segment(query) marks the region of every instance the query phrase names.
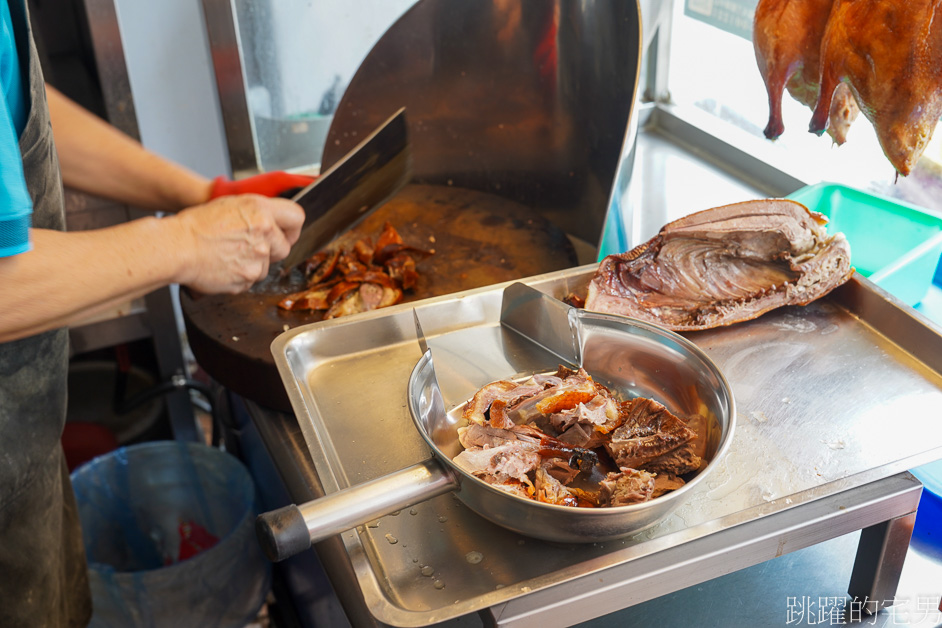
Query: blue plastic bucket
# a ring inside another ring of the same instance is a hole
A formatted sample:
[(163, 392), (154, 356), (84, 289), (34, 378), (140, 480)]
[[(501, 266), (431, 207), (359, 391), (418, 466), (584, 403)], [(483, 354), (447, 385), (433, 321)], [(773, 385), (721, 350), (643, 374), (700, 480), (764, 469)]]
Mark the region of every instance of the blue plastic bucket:
[(942, 549), (942, 459), (911, 470), (912, 474), (923, 483), (924, 487), (918, 508), (913, 534), (913, 538), (938, 549)]
[(271, 566), (262, 553), (255, 536), (254, 520), (257, 513), (255, 486), (246, 468), (230, 454), (204, 445), (171, 441), (156, 441), (121, 448), (82, 465), (72, 475), (88, 560), (94, 607), (92, 626), (170, 626), (241, 627), (256, 617), (270, 588)]

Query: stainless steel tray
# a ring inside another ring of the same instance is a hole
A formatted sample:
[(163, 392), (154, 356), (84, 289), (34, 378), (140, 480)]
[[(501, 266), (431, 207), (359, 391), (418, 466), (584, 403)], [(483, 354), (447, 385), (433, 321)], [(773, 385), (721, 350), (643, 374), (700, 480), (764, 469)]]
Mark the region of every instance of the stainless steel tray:
[[(435, 498), (341, 535), (367, 606), (379, 621), (398, 626), (428, 625), (498, 605), (548, 587), (569, 583), (708, 535), (879, 480), (942, 456), (942, 440), (937, 436), (942, 402), (942, 329), (857, 274), (847, 284), (810, 306), (783, 308), (752, 321), (722, 329), (685, 334), (715, 361), (732, 385), (739, 419), (732, 445), (715, 473), (667, 521), (637, 536), (609, 543), (561, 545), (526, 538), (485, 521), (450, 495)], [(441, 383), (445, 404), (463, 402), (477, 387), (520, 368), (499, 324), (503, 284), (294, 329), (278, 336), (271, 348), (325, 492), (330, 493), (427, 459), (431, 454), (412, 424), (407, 405), (408, 375), (421, 355), (415, 336), (413, 309), (417, 311), (436, 360), (462, 360), (475, 367)], [(569, 292), (582, 293), (597, 264), (526, 279), (522, 282), (560, 299)]]

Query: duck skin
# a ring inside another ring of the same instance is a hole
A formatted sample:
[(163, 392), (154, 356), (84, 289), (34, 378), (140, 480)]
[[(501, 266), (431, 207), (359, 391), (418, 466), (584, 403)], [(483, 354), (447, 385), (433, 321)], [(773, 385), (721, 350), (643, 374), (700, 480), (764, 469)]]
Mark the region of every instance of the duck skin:
[(821, 87), (810, 125), (810, 131), (820, 134), (826, 126), (832, 95), (842, 83), (849, 86), (866, 118), (872, 123), (884, 153), (900, 175), (908, 176), (926, 148), (942, 112), (942, 19), (939, 10), (942, 0), (836, 0), (821, 42)]
[[(757, 64), (767, 89), (769, 106), (769, 120), (763, 134), (769, 139), (776, 139), (785, 131), (782, 115), (782, 96), (786, 88), (793, 98), (813, 110), (817, 102), (820, 84), (820, 46), (834, 0), (760, 0), (755, 11), (753, 29), (753, 43)], [(844, 143), (850, 126), (859, 114), (859, 108), (847, 84), (838, 84), (831, 98), (826, 130), (838, 146)]]
[(665, 225), (654, 238), (625, 253), (605, 257), (590, 282), (584, 306), (588, 310), (625, 315), (677, 331), (703, 330), (749, 320), (780, 306), (808, 304), (844, 282), (852, 275), (849, 244), (842, 233), (831, 235), (826, 232), (826, 217), (796, 202), (784, 198), (743, 202), (700, 211)]

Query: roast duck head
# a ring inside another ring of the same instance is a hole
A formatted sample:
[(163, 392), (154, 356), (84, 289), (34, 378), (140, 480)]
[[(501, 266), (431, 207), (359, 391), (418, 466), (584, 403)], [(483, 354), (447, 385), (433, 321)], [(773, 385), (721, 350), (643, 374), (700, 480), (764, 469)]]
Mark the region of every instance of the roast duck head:
[(769, 199), (737, 203), (697, 212), (665, 225), (654, 238), (627, 252), (606, 257), (590, 282), (584, 306), (588, 310), (625, 315), (676, 331), (704, 330), (752, 319), (775, 308), (787, 305), (805, 305), (823, 296), (852, 276), (849, 243), (842, 233), (828, 234), (826, 217), (793, 200)]

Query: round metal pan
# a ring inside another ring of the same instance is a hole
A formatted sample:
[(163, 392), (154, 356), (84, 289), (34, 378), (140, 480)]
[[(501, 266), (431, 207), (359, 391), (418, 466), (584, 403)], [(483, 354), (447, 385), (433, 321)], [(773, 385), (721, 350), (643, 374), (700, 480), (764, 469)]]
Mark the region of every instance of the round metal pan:
[[(309, 548), (311, 544), (395, 511), (451, 491), (469, 508), (496, 524), (528, 536), (556, 542), (577, 543), (605, 541), (634, 535), (656, 524), (680, 506), (717, 465), (731, 442), (735, 419), (734, 397), (725, 378), (709, 357), (685, 338), (656, 326), (623, 317), (576, 310), (581, 326), (583, 367), (597, 381), (626, 398), (642, 396), (656, 399), (698, 431), (697, 453), (709, 462), (681, 488), (644, 503), (608, 508), (577, 508), (541, 503), (504, 492), (465, 472), (451, 460), (462, 450), (456, 429), (463, 425), (460, 411), (446, 411), (436, 380), (431, 351), (427, 351), (411, 372), (408, 391), (409, 407), (416, 428), (431, 449), (432, 457), (422, 463), (298, 506), (290, 506), (259, 516), (256, 527), (264, 550), (271, 560), (280, 560)], [(545, 372), (555, 372), (557, 364), (547, 364)]]
[[(530, 207), (491, 194), (448, 186), (409, 184), (350, 233), (350, 238), (370, 237), (374, 240), (388, 220), (409, 245), (436, 251), (432, 256), (417, 261), (418, 285), (404, 296), (405, 303), (572, 267), (579, 263), (575, 247), (564, 232)], [(263, 406), (291, 413), (292, 409), (270, 350), (272, 341), (285, 330), (322, 320), (321, 312), (289, 312), (276, 307), (284, 295), (303, 289), (299, 276), (286, 282), (277, 279), (279, 268), (273, 268), (269, 278), (241, 295), (199, 295), (181, 289), (180, 300), (188, 341), (198, 364), (224, 387)]]

